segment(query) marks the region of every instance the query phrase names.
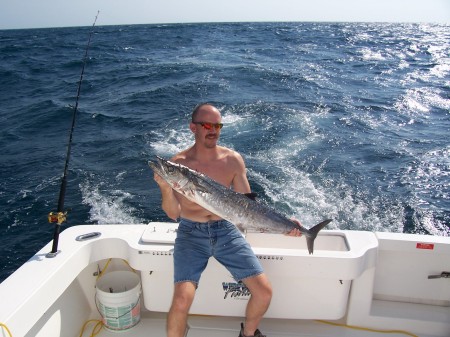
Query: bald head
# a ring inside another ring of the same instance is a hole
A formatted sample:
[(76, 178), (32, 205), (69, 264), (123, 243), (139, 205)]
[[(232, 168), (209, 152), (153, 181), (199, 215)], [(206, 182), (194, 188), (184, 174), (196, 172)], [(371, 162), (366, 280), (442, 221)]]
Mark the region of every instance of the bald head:
[(212, 114), (213, 115), (217, 115), (221, 117), (220, 111), (215, 107), (212, 105), (208, 103), (204, 103), (197, 105), (194, 109), (192, 115), (192, 121), (195, 122), (201, 120), (204, 116)]

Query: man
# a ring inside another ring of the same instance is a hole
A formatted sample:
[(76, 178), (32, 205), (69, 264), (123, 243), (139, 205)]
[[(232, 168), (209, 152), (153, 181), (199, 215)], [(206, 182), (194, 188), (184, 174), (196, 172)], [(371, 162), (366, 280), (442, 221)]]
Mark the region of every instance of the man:
[[(174, 280), (175, 284), (173, 298), (167, 321), (167, 337), (181, 337), (185, 335), (189, 310), (194, 298), (200, 277), (210, 256), (213, 256), (229, 270), (234, 278), (243, 282), (252, 294), (247, 304), (245, 324), (241, 325), (240, 337), (258, 336), (264, 337), (257, 328), (270, 303), (272, 295), (271, 285), (260, 264), (249, 245), (235, 226), (187, 199), (173, 190), (162, 178), (155, 174), (154, 178), (162, 192), (162, 208), (170, 218), (180, 222), (174, 252)], [(189, 127), (196, 139), (193, 146), (175, 155), (170, 161), (182, 164), (206, 175), (239, 193), (251, 193), (250, 187), (246, 174), (246, 168), (242, 156), (233, 150), (217, 145), (221, 129), (221, 114), (218, 109), (209, 104), (201, 104), (194, 109)], [(295, 230), (291, 235), (300, 236), (299, 230)], [(210, 240), (213, 236), (216, 241)]]

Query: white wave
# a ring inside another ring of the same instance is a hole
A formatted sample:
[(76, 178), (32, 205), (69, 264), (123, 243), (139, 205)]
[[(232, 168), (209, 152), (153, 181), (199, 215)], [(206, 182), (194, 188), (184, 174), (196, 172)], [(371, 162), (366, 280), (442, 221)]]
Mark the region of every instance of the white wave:
[(142, 220), (132, 215), (135, 211), (132, 207), (126, 204), (126, 201), (132, 199), (132, 195), (130, 193), (119, 190), (102, 190), (103, 183), (92, 186), (90, 182), (87, 181), (79, 185), (82, 195), (82, 203), (90, 207), (89, 214), (90, 216), (89, 221), (99, 224), (125, 224), (142, 223)]
[(123, 172), (119, 172), (116, 176), (115, 179), (116, 177), (116, 181), (123, 181), (127, 172), (128, 171), (121, 171)]
[[(249, 179), (263, 188), (267, 203), (287, 210), (289, 216), (293, 216), (300, 220), (305, 226), (309, 227), (326, 218), (332, 218), (333, 222), (328, 225), (327, 229), (346, 229), (380, 231), (401, 232), (403, 227), (403, 210), (401, 206), (392, 205), (390, 201), (381, 197), (371, 196), (369, 191), (355, 184), (350, 184), (345, 181), (348, 177), (336, 177), (328, 175), (334, 170), (327, 170), (327, 166), (333, 163), (330, 158), (326, 158), (313, 169), (299, 168), (299, 158), (302, 158), (303, 153), (316, 143), (324, 142), (326, 136), (318, 127), (321, 118), (328, 118), (328, 110), (315, 114), (296, 111), (284, 111), (279, 120), (296, 128), (284, 137), (279, 137), (276, 142), (268, 144), (265, 148), (258, 152), (246, 155), (248, 160), (255, 169), (249, 169)], [(368, 119), (364, 116), (366, 123), (371, 123)], [(256, 167), (265, 167), (257, 171)], [(307, 162), (302, 163), (308, 167)]]
[[(28, 195), (32, 193), (32, 191), (28, 189), (23, 189), (21, 190), (20, 190), (18, 194), (20, 195), (21, 199), (24, 199), (28, 197)], [(11, 202), (12, 202), (12, 200), (8, 201)]]
[(450, 236), (450, 230), (446, 224), (445, 223), (437, 222), (435, 218), (435, 214), (433, 214), (433, 212), (429, 210), (425, 210), (421, 211), (421, 216), (420, 223), (426, 230), (426, 231), (432, 235), (437, 236), (443, 236), (447, 237)]
[(404, 60), (401, 60), (398, 66), (399, 69), (405, 69), (410, 67), (410, 64)]
[(407, 90), (405, 94), (397, 100), (397, 101), (394, 105), (395, 108), (401, 112), (405, 112), (409, 114), (420, 113), (428, 113), (432, 107), (436, 107), (442, 109), (450, 109), (450, 99), (441, 96), (437, 91), (430, 88), (419, 88), (411, 89)]
[(362, 48), (361, 52), (363, 60), (368, 61), (382, 61), (386, 59), (381, 53), (380, 51), (376, 51), (372, 50), (369, 48)]
[(276, 171), (278, 176), (275, 181), (260, 173), (249, 169), (249, 177), (263, 187), (265, 193), (269, 199), (267, 203), (271, 205), (284, 206), (288, 208), (288, 216), (293, 216), (302, 222), (306, 227), (310, 227), (322, 220), (328, 218), (334, 219), (327, 227), (327, 229), (345, 229), (379, 231), (401, 232), (403, 227), (403, 211), (402, 207), (390, 204), (388, 200), (383, 200), (379, 197), (369, 197), (362, 192), (356, 191), (346, 183), (330, 179), (321, 174), (315, 175), (308, 174), (289, 165), (287, 160), (276, 166), (272, 160), (265, 158), (266, 165), (273, 165), (273, 169), (267, 172)]
[(246, 117), (233, 112), (234, 111), (225, 111), (222, 115), (222, 122), (226, 125), (235, 125), (243, 121)]
[(55, 175), (55, 176), (48, 178), (44, 178), (41, 183), (40, 183), (36, 186), (34, 190), (35, 192), (39, 192), (49, 187), (49, 186), (53, 186), (57, 184), (61, 181), (62, 177), (59, 175)]
[(446, 78), (450, 72), (450, 64), (439, 64), (435, 66), (430, 70), (430, 75), (440, 78)]
[(149, 146), (153, 148), (154, 152), (158, 155), (166, 158), (171, 157), (177, 153), (187, 148), (193, 144), (193, 137), (191, 132), (187, 126), (187, 122), (185, 128), (180, 127), (178, 128), (167, 128), (154, 131), (152, 138), (156, 138), (149, 142)]

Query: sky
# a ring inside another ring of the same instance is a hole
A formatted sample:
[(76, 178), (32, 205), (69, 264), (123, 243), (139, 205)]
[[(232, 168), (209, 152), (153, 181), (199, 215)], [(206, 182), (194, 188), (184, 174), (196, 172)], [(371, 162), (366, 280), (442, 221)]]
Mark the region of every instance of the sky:
[(42, 28), (53, 27), (91, 26), (98, 11), (100, 12), (96, 25), (148, 24), (159, 23), (222, 22), (261, 21), (284, 21), (351, 22), (412, 22), (445, 23), (450, 24), (450, 0), (0, 0), (0, 29)]

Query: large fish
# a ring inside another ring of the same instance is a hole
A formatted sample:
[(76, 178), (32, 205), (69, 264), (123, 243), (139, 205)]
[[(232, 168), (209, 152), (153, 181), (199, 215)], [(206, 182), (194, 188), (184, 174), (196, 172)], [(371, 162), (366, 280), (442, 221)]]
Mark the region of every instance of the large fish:
[(319, 231), (329, 223), (331, 219), (326, 220), (309, 229), (305, 228), (272, 209), (248, 197), (244, 194), (238, 193), (222, 185), (205, 175), (195, 171), (183, 165), (165, 160), (157, 156), (156, 161), (150, 161), (149, 165), (155, 173), (162, 177), (174, 190), (181, 194), (189, 200), (198, 204), (209, 211), (234, 224), (242, 231), (263, 231), (273, 233), (286, 233), (295, 228), (299, 229), (302, 234), (306, 237), (308, 250), (311, 255), (313, 252), (314, 241)]

